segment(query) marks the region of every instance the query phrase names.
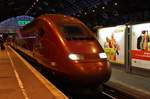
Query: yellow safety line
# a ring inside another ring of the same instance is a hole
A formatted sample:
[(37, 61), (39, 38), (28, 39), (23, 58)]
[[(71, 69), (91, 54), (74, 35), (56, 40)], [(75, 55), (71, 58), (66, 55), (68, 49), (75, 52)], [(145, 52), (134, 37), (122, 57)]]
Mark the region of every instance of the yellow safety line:
[(30, 64), (24, 59), (15, 51), (10, 47), (9, 47), (22, 61), (32, 72), (44, 85), (53, 95), (59, 99), (70, 99), (65, 95), (58, 89), (50, 82), (42, 75), (34, 68), (32, 68), (34, 67)]
[(17, 79), (17, 81), (21, 90), (22, 93), (25, 98), (25, 99), (29, 99), (29, 98), (26, 92), (22, 82), (18, 73), (14, 65), (14, 63), (11, 57), (9, 52), (8, 51), (7, 49), (7, 53), (9, 58), (14, 72)]

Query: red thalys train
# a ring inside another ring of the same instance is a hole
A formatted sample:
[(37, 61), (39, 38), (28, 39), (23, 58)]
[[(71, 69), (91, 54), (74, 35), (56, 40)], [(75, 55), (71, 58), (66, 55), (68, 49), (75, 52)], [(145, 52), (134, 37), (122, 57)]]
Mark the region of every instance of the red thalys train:
[(87, 87), (99, 85), (109, 80), (111, 73), (111, 68), (107, 59), (107, 57), (99, 43), (94, 35), (91, 30), (85, 26), (82, 22), (77, 19), (70, 16), (61, 15), (55, 14), (45, 14), (37, 18), (32, 22), (22, 28), (18, 37), (16, 40), (17, 48), (29, 55), (33, 58), (35, 59), (45, 67), (61, 77), (66, 79), (68, 81), (74, 86), (89, 86)]

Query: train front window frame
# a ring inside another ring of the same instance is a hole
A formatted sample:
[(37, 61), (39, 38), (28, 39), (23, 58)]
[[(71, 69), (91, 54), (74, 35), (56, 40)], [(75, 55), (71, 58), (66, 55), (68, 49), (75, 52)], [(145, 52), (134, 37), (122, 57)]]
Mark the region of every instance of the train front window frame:
[(68, 40), (92, 40), (95, 38), (87, 32), (90, 32), (87, 30), (82, 26), (78, 24), (64, 24), (62, 25), (61, 26), (61, 31), (64, 35), (64, 37)]

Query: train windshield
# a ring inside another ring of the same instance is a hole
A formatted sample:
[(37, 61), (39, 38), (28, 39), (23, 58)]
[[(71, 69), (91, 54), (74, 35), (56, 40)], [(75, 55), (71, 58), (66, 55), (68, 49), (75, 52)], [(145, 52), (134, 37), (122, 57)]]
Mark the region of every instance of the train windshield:
[(63, 32), (66, 39), (69, 40), (92, 40), (95, 38), (91, 35), (87, 33), (90, 32), (84, 28), (83, 28), (80, 26), (76, 25), (72, 25), (68, 24), (69, 25), (64, 25), (61, 27), (61, 31)]

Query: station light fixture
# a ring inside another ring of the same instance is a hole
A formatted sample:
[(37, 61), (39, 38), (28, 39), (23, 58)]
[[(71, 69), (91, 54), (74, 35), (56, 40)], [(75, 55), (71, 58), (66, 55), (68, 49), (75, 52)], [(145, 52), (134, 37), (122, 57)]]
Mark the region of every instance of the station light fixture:
[(93, 12), (95, 12), (94, 8), (92, 11)]
[(87, 12), (84, 12), (85, 15), (87, 15)]
[(119, 4), (115, 2), (114, 5), (117, 6)]
[(105, 8), (103, 5), (102, 9), (104, 10)]

